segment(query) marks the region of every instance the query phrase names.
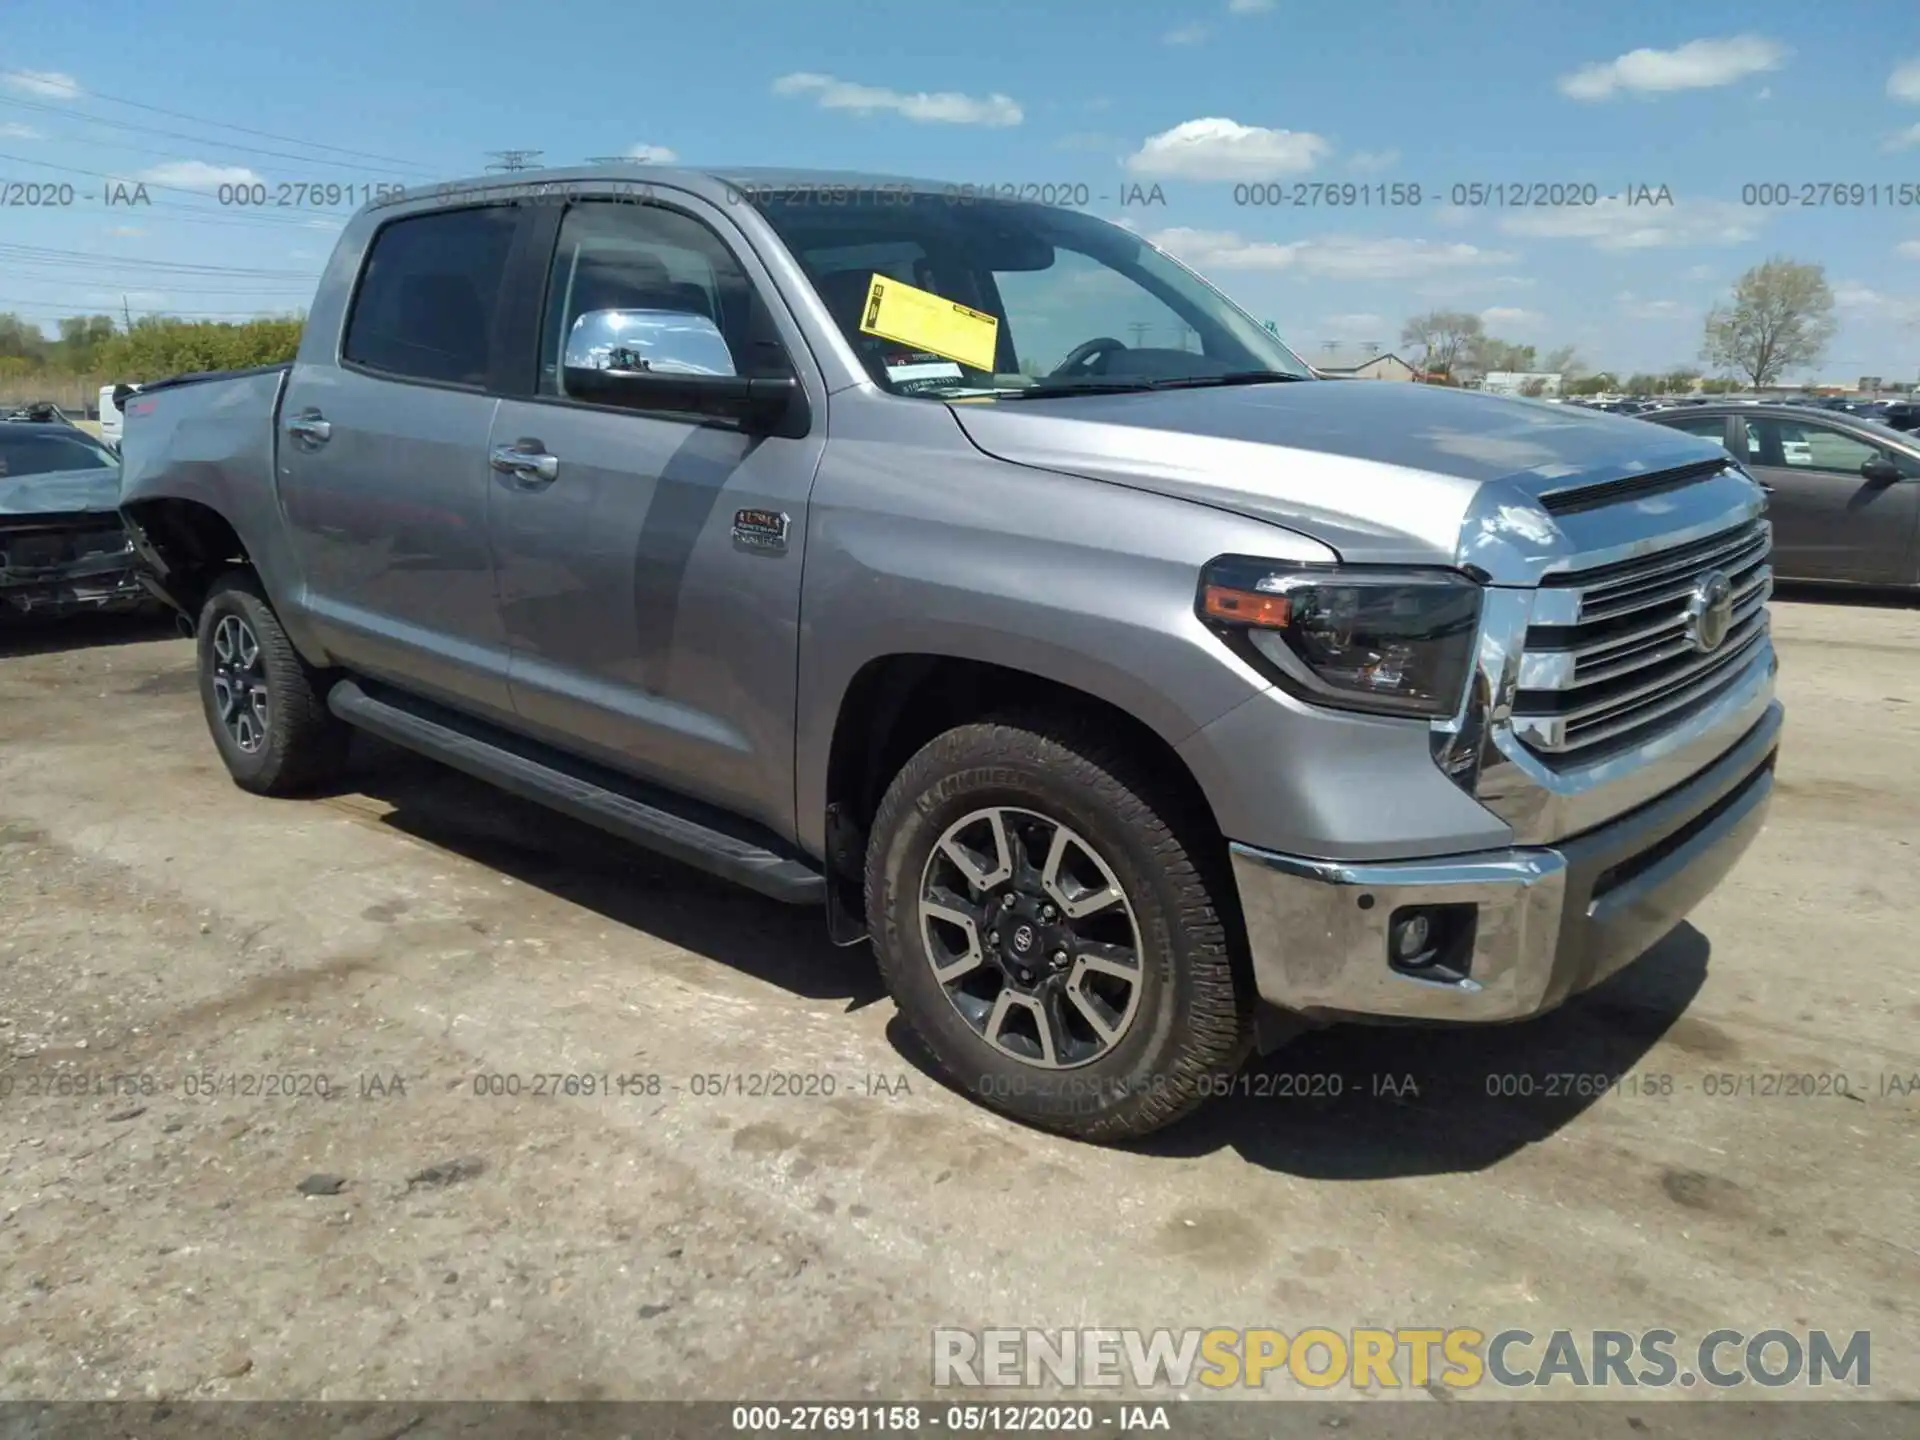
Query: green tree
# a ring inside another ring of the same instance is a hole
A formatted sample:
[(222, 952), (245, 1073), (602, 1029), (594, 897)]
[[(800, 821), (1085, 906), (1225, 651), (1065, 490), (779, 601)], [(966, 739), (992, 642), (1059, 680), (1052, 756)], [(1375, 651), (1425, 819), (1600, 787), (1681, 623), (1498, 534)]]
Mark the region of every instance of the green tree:
[(1586, 373), (1587, 367), (1574, 346), (1568, 345), (1551, 350), (1540, 363), (1543, 372), (1560, 374), (1563, 378), (1563, 390), (1566, 382), (1574, 381)]
[(1630, 376), (1624, 384), (1625, 393), (1636, 398), (1649, 396), (1657, 393), (1661, 386), (1661, 377), (1647, 373), (1637, 373)]
[(1418, 349), (1421, 369), (1451, 378), (1462, 363), (1470, 358), (1470, 348), (1484, 338), (1484, 327), (1478, 316), (1467, 312), (1433, 311), (1409, 319), (1403, 326), (1400, 339), (1402, 346)]
[(1535, 347), (1521, 345), (1491, 336), (1483, 336), (1469, 348), (1470, 363), (1473, 369), (1481, 375), (1496, 372), (1527, 373), (1536, 370)]
[(1707, 316), (1701, 358), (1720, 370), (1738, 372), (1755, 388), (1776, 383), (1785, 372), (1817, 365), (1836, 331), (1833, 296), (1822, 266), (1775, 256), (1746, 271), (1736, 283), (1731, 302), (1714, 307)]

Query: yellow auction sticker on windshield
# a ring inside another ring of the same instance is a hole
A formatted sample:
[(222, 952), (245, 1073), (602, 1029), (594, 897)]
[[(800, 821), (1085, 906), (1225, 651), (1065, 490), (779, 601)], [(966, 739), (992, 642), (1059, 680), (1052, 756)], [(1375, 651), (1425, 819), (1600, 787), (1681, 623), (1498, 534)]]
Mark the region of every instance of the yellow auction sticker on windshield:
[(862, 332), (901, 343), (991, 374), (996, 360), (998, 322), (995, 317), (877, 273), (870, 283), (860, 326)]

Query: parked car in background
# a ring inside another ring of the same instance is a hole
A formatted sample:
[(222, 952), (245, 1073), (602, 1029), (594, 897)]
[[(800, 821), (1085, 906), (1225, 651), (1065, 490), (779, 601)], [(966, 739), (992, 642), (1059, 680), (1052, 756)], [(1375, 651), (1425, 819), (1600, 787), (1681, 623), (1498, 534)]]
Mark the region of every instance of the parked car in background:
[(1773, 565), (1777, 579), (1873, 586), (1920, 586), (1920, 437), (1847, 412), (1781, 404), (1757, 404), (1674, 409), (1647, 414), (1645, 420), (1721, 442), (1769, 493), (1768, 514), (1774, 529)]
[(149, 599), (137, 576), (137, 559), (118, 511), (121, 466), (113, 450), (46, 407), (37, 418), (0, 419), (0, 616), (49, 615), (81, 610), (136, 609)]
[(1879, 422), (1897, 431), (1910, 432), (1920, 430), (1920, 400), (1904, 400), (1889, 403)]
[(123, 432), (123, 413), (116, 399), (117, 386), (102, 386), (99, 390), (97, 404), (101, 439), (111, 446), (118, 448)]
[[(938, 202), (947, 186), (795, 172), (710, 174), (645, 165), (645, 205), (607, 167), (515, 177), (441, 186), (362, 207), (341, 233), (291, 365), (146, 385), (127, 405), (124, 507), (157, 587), (197, 624), (200, 689), (212, 743), (238, 785), (290, 794), (336, 770), (354, 725), (787, 902), (820, 906), (834, 941), (870, 940), (898, 1009), (959, 1091), (1035, 1124), (1102, 1141), (1146, 1134), (1219, 1092), (1252, 1047), (1337, 1018), (1479, 1022), (1536, 1015), (1631, 963), (1719, 883), (1764, 822), (1779, 731), (1762, 493), (1715, 444), (1614, 417), (1420, 384), (1328, 383), (1197, 274), (1125, 228), (1052, 204)], [(1197, 348), (1123, 342), (1142, 312), (1185, 327)]]

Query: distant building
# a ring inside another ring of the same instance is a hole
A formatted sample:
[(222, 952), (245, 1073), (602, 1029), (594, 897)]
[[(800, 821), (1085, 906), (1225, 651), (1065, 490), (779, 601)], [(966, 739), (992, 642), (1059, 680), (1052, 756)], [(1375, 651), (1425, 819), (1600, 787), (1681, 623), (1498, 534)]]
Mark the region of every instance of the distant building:
[(1490, 372), (1483, 377), (1480, 388), (1489, 393), (1513, 396), (1532, 395), (1539, 397), (1560, 397), (1562, 390), (1563, 375), (1558, 373), (1512, 372)]
[(1315, 364), (1313, 368), (1321, 375), (1330, 378), (1339, 378), (1411, 382), (1421, 379), (1421, 372), (1395, 354), (1385, 353), (1373, 357), (1356, 365)]

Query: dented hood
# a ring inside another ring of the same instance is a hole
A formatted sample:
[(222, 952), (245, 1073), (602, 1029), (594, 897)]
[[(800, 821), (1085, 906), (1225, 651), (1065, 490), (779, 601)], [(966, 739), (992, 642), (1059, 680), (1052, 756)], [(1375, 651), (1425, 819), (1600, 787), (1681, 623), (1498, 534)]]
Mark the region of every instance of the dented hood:
[(120, 495), (120, 472), (118, 466), (47, 472), (15, 477), (0, 476), (0, 519), (5, 517), (117, 511)]
[(951, 412), (976, 447), (1000, 459), (1179, 497), (1285, 526), (1322, 540), (1352, 561), (1453, 563), (1469, 507), (1487, 486), (1502, 486), (1517, 507), (1547, 493), (1725, 457), (1715, 443), (1631, 417), (1419, 384), (1340, 380), (950, 405)]

